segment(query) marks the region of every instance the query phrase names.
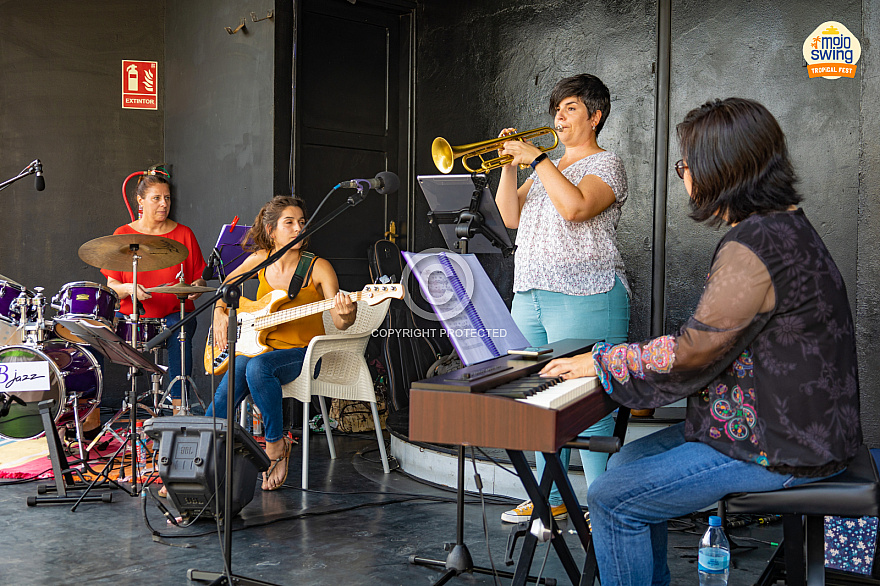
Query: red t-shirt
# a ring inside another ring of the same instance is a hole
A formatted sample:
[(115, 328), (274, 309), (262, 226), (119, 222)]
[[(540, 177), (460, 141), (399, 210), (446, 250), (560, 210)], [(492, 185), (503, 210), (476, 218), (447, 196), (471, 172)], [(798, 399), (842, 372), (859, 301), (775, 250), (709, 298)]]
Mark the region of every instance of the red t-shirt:
[[(138, 284), (146, 289), (162, 285), (177, 283), (182, 268), (185, 282), (189, 284), (200, 278), (206, 264), (195, 236), (190, 228), (178, 223), (173, 230), (160, 236), (172, 239), (184, 245), (189, 251), (189, 255), (182, 263), (163, 269), (142, 272), (138, 270)], [(163, 318), (174, 313), (179, 313), (179, 302), (176, 295), (152, 293), (152, 298), (142, 301), (145, 312), (142, 317), (153, 318)], [(124, 283), (132, 283), (133, 272), (101, 270), (104, 275)], [(121, 301), (120, 312), (128, 316), (132, 313), (131, 297), (129, 296)], [(118, 228), (113, 234), (142, 234), (127, 224)], [(187, 312), (194, 310), (194, 303), (188, 299), (184, 305)]]

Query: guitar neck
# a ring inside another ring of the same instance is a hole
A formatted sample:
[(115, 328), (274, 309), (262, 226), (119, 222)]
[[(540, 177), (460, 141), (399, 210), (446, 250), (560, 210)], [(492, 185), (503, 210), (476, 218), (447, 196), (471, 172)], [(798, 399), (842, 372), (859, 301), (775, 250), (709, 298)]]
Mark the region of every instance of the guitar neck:
[[(257, 331), (271, 327), (276, 327), (284, 323), (320, 313), (332, 308), (335, 300), (331, 298), (305, 305), (275, 312), (265, 316), (255, 319), (254, 326)], [(348, 296), (354, 303), (361, 299), (362, 292), (349, 293)]]

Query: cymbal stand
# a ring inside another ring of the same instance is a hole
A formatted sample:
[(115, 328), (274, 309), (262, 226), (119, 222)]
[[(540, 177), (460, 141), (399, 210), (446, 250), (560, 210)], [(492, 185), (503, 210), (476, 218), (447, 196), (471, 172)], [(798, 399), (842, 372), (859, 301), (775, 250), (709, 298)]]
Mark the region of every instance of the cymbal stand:
[[(178, 337), (180, 349), (180, 374), (173, 379), (169, 384), (167, 389), (162, 397), (160, 404), (164, 402), (166, 398), (170, 393), (173, 386), (179, 379), (181, 387), (181, 399), (180, 412), (184, 415), (192, 415), (188, 395), (189, 390), (193, 391), (197, 400), (203, 409), (205, 409), (205, 405), (198, 393), (198, 389), (194, 380), (190, 375), (184, 374), (186, 371), (186, 334), (185, 327), (180, 327), (178, 333)], [(185, 316), (185, 302), (188, 295), (177, 295), (180, 305), (180, 319), (183, 320)]]
[[(161, 398), (163, 397), (162, 384), (163, 374), (153, 373), (151, 376), (151, 388), (150, 392), (153, 398), (153, 413), (160, 413)], [(158, 364), (159, 360), (159, 347), (152, 349), (153, 361)]]
[[(137, 384), (138, 369), (133, 366), (129, 366), (130, 389), (128, 399), (124, 402), (121, 410), (114, 415), (88, 447), (87, 451), (91, 449), (101, 438), (108, 431), (121, 442), (121, 446), (113, 456), (111, 461), (128, 446), (130, 453), (131, 477), (131, 489), (126, 491), (131, 496), (138, 496), (137, 445), (137, 410), (139, 406), (155, 417), (155, 413), (147, 407), (138, 403)], [(137, 286), (138, 262), (142, 257), (138, 254), (139, 244), (133, 243), (128, 246), (132, 253), (132, 311), (131, 318), (135, 324), (130, 333), (131, 338), (130, 343), (132, 347), (136, 347), (140, 316), (139, 303), (137, 297)], [(129, 415), (129, 434), (127, 438), (121, 437), (110, 427), (124, 415), (127, 410)], [(110, 465), (106, 466), (102, 475), (107, 477)], [(89, 490), (102, 477), (100, 476), (90, 485)], [(79, 503), (76, 503), (72, 509), (74, 512)], [(124, 471), (124, 454), (122, 469)]]

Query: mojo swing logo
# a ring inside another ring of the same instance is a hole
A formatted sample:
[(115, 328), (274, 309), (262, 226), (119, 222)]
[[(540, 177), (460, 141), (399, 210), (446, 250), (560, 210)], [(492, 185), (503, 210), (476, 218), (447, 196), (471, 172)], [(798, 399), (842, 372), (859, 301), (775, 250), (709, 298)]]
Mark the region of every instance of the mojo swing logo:
[(856, 70), (856, 64), (860, 58), (861, 48), (858, 39), (841, 23), (834, 21), (829, 21), (820, 25), (808, 36), (803, 45), (803, 56), (806, 61), (810, 78), (821, 77), (828, 79), (837, 79), (841, 77), (854, 78)]

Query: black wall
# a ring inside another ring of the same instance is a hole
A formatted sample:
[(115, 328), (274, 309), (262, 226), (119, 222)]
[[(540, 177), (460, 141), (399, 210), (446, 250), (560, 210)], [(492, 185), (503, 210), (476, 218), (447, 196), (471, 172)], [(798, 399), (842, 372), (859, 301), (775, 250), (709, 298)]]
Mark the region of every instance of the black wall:
[[(166, 95), (168, 106), (165, 119), (167, 161), (173, 164), (175, 197), (174, 218), (192, 228), (199, 241), (206, 260), (217, 240), (220, 227), (238, 215), (240, 224), (251, 225), (259, 208), (275, 194), (274, 124), (275, 46), (276, 23), (274, 18), (254, 23), (249, 13), (264, 17), (272, 4), (253, 1), (190, 0), (169, 3), (167, 9), (166, 46), (168, 77)], [(194, 345), (194, 376), (202, 398), (209, 401), (214, 387), (201, 366), (211, 310), (201, 315)], [(225, 27), (236, 28), (244, 17), (246, 27), (234, 35), (227, 34)], [(249, 287), (245, 291), (252, 299), (256, 289)], [(290, 73), (286, 81), (289, 95)], [(289, 97), (287, 104), (279, 107), (289, 110)], [(289, 129), (284, 144), (289, 143)], [(207, 301), (207, 295), (196, 303)]]
[[(12, 1), (0, 2), (0, 19), (6, 31), (0, 37), (0, 179), (13, 177), (33, 159), (42, 160), (47, 189), (36, 193), (33, 177), (27, 177), (0, 192), (3, 228), (0, 232), (0, 273), (29, 287), (42, 286), (49, 299), (67, 283), (75, 281), (106, 282), (99, 270), (80, 261), (76, 250), (90, 239), (108, 235), (130, 218), (121, 197), (121, 184), (128, 174), (165, 160), (164, 122), (166, 73), (164, 44), (165, 4), (162, 0), (147, 5), (119, 0), (74, 3), (56, 0), (27, 5)], [(158, 61), (159, 110), (125, 110), (121, 109), (122, 59)], [(105, 404), (115, 406), (127, 386), (122, 369), (109, 368), (104, 390)]]

